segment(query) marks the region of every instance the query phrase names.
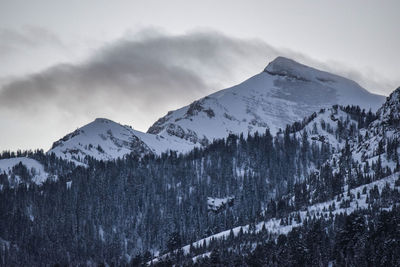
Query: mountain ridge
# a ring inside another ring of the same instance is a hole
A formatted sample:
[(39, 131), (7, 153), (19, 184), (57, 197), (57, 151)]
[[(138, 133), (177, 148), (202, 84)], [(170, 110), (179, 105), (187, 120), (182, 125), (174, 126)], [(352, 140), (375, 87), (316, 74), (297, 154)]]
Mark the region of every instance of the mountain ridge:
[[(120, 140), (124, 145), (120, 146), (118, 142), (113, 144), (106, 140), (106, 153), (88, 151), (88, 147), (102, 147), (101, 142), (92, 142), (83, 135), (79, 135), (79, 129), (69, 135), (74, 139), (76, 143), (63, 139), (55, 142), (49, 152), (65, 158), (81, 158), (88, 154), (98, 159), (109, 160), (124, 156), (132, 152), (139, 155), (148, 154), (154, 154), (159, 155), (164, 152), (173, 151), (184, 153), (196, 147), (207, 145), (215, 139), (225, 138), (230, 134), (253, 134), (257, 132), (263, 132), (268, 128), (273, 135), (285, 127), (308, 116), (322, 108), (328, 108), (335, 104), (348, 105), (358, 105), (366, 109), (376, 110), (384, 101), (384, 97), (372, 94), (354, 82), (345, 78), (309, 67), (293, 60), (282, 57), (278, 57), (267, 65), (263, 71), (235, 86), (218, 91), (193, 102), (191, 104), (170, 112), (156, 121), (145, 133), (127, 128), (121, 125), (115, 127), (114, 131), (117, 135), (121, 133), (124, 137)], [(98, 135), (107, 136), (108, 129), (99, 129), (99, 133), (92, 133), (93, 138), (98, 139)]]

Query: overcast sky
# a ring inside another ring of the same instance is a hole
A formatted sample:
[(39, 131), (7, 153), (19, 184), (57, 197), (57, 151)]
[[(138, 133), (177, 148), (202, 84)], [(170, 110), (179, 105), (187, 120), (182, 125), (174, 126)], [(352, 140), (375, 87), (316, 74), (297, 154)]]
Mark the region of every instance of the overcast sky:
[(400, 1), (310, 1), (227, 1), (223, 0), (181, 1), (140, 1), (72, 0), (68, 1), (42, 0), (32, 1), (0, 0), (0, 150), (32, 149), (37, 148), (49, 149), (52, 143), (66, 134), (98, 117), (105, 117), (144, 131), (157, 119), (170, 110), (176, 109), (212, 92), (231, 86), (260, 72), (271, 60), (280, 55), (290, 57), (303, 63), (353, 79), (370, 91), (386, 95), (400, 85), (400, 34), (398, 15)]

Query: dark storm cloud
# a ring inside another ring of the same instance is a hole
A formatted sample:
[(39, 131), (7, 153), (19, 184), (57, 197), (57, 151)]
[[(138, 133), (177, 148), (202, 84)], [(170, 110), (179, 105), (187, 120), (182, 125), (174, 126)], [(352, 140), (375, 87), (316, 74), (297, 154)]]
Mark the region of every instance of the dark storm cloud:
[(255, 65), (264, 66), (270, 57), (278, 54), (273, 48), (266, 44), (255, 40), (242, 40), (231, 38), (215, 32), (196, 32), (184, 35), (172, 36), (150, 30), (136, 35), (122, 39), (95, 52), (93, 56), (84, 63), (75, 65), (67, 64), (55, 66), (44, 71), (14, 81), (2, 87), (0, 94), (0, 104), (3, 108), (31, 110), (38, 112), (44, 107), (51, 106), (64, 112), (75, 113), (90, 109), (117, 108), (125, 107), (126, 112), (141, 110), (145, 112), (160, 112), (167, 107), (182, 105), (217, 89), (234, 78), (236, 74), (243, 72), (251, 73)]

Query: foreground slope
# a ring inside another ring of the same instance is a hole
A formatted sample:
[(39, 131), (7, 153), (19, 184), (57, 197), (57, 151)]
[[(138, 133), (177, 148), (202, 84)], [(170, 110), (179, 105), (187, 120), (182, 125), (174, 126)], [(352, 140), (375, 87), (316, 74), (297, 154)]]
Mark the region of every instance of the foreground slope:
[[(349, 193), (337, 195), (333, 198), (325, 202), (313, 204), (309, 206), (305, 209), (292, 212), (283, 218), (274, 218), (256, 223), (239, 226), (202, 238), (180, 248), (182, 254), (194, 258), (191, 260), (195, 261), (199, 258), (208, 257), (210, 256), (212, 248), (210, 247), (211, 243), (234, 237), (239, 238), (239, 234), (251, 234), (255, 235), (260, 234), (264, 231), (269, 233), (273, 240), (282, 234), (287, 236), (294, 228), (302, 226), (304, 222), (312, 218), (326, 220), (334, 218), (339, 215), (350, 214), (354, 212), (368, 209), (374, 201), (369, 201), (369, 192), (376, 192), (381, 195), (391, 190), (395, 191), (400, 189), (399, 172), (374, 182), (357, 187), (348, 191)], [(166, 260), (172, 257), (178, 250), (158, 256), (147, 262), (148, 265), (155, 264)], [(384, 208), (390, 210), (399, 203), (392, 204), (388, 202)], [(192, 252), (196, 249), (202, 252), (200, 255)], [(287, 218), (291, 218), (288, 223)], [(386, 197), (382, 196), (383, 200)], [(209, 252), (204, 253), (204, 250)]]
[(263, 72), (254, 76), (240, 84), (230, 88), (216, 92), (180, 109), (170, 112), (149, 128), (148, 133), (157, 134), (163, 136), (176, 136), (197, 143), (205, 144), (216, 138), (223, 138), (230, 134), (262, 132), (268, 127), (271, 133), (276, 133), (279, 128), (284, 129), (286, 125), (301, 120), (322, 108), (330, 107), (335, 104), (346, 105), (358, 105), (363, 109), (376, 111), (384, 101), (384, 97), (372, 94), (353, 81), (345, 78), (309, 67), (283, 57), (278, 57), (267, 66)]

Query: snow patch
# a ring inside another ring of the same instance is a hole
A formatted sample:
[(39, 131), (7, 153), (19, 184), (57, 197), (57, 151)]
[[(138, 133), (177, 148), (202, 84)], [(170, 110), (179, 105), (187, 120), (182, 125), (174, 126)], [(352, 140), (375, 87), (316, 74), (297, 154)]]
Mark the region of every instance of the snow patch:
[(17, 158), (1, 159), (0, 160), (0, 173), (6, 173), (9, 177), (9, 179), (12, 172), (12, 168), (20, 163), (25, 166), (33, 177), (32, 180), (35, 183), (39, 185), (46, 181), (49, 176), (50, 175), (46, 172), (45, 171), (43, 165), (37, 161), (33, 159), (25, 157), (15, 157)]
[(234, 204), (234, 200), (235, 198), (231, 196), (223, 198), (217, 198), (209, 197), (207, 198), (208, 210), (211, 211), (218, 212), (223, 209), (224, 209), (228, 206), (232, 206)]

